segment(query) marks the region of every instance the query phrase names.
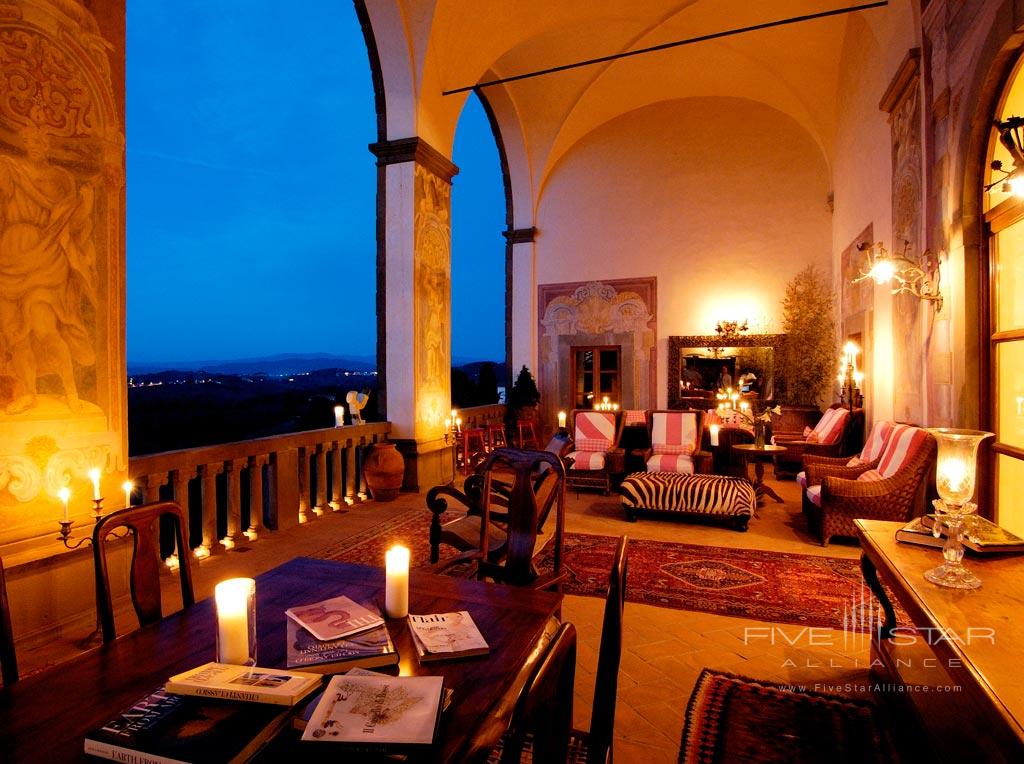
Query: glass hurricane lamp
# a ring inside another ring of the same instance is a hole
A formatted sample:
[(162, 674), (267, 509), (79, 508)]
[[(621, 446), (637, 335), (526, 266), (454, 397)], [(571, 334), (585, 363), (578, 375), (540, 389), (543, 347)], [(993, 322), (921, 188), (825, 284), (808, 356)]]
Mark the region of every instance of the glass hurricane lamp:
[(942, 525), (946, 526), (947, 539), (943, 551), (944, 563), (936, 568), (926, 571), (924, 575), (927, 580), (941, 586), (962, 589), (972, 589), (981, 586), (981, 580), (963, 565), (964, 550), (962, 540), (965, 518), (976, 510), (976, 504), (970, 501), (974, 493), (977, 465), (977, 454), (981, 441), (993, 435), (989, 432), (960, 429), (938, 428), (928, 430), (936, 439), (938, 446), (936, 470), (936, 489), (941, 498), (932, 502), (936, 512), (935, 532), (938, 536)]

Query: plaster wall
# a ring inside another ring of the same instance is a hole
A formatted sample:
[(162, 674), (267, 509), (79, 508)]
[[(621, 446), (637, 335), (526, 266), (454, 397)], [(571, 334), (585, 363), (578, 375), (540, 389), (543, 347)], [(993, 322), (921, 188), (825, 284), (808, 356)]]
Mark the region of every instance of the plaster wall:
[(666, 405), (667, 336), (713, 333), (717, 319), (748, 319), (753, 332), (781, 331), (781, 302), (787, 281), (810, 262), (829, 270), (832, 241), (828, 166), (816, 142), (793, 119), (769, 107), (744, 99), (709, 97), (662, 102), (622, 115), (588, 134), (573, 147), (553, 170), (537, 204), (537, 280), (538, 284), (654, 276), (658, 284), (657, 306), (658, 406)]

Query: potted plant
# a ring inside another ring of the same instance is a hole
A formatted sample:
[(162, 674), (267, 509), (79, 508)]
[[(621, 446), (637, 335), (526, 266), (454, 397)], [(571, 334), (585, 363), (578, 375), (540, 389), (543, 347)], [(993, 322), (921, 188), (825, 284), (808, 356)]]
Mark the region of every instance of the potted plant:
[(513, 423), (518, 420), (534, 420), (537, 415), (537, 407), (540, 401), (540, 393), (535, 380), (527, 366), (523, 365), (514, 382), (507, 399), (508, 422)]

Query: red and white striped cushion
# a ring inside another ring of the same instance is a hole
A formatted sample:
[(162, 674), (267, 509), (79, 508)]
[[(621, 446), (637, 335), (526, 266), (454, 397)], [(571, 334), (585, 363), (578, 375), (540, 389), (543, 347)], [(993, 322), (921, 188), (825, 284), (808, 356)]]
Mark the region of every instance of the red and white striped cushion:
[(646, 424), (646, 412), (643, 410), (625, 410), (623, 415), (624, 421), (624, 425), (642, 425)]
[(694, 474), (694, 464), (691, 456), (687, 455), (656, 454), (647, 461), (647, 472), (669, 472), (689, 474)]
[(698, 436), (696, 412), (655, 412), (652, 416), (652, 429), (651, 436), (652, 448), (659, 446), (689, 446), (691, 453), (697, 449)]
[(844, 408), (829, 409), (816, 426), (814, 431), (818, 434), (818, 442), (825, 444), (832, 444), (838, 441), (845, 427), (846, 422), (850, 412)]
[[(612, 447), (615, 438), (616, 422), (616, 416), (613, 412), (581, 411), (576, 413), (574, 425), (574, 440), (581, 451), (605, 451)], [(590, 442), (600, 440), (600, 444)], [(579, 445), (586, 442), (586, 447)]]
[(796, 475), (796, 480), (800, 487), (806, 489), (807, 487), (807, 478), (806, 471), (801, 471)]
[(894, 427), (894, 423), (886, 421), (875, 423), (869, 435), (866, 443), (860, 455), (861, 462), (869, 462), (880, 458), (886, 443), (892, 432)]
[(694, 453), (694, 448), (693, 444), (676, 445), (664, 444), (653, 444), (652, 449), (654, 454), (683, 455), (688, 455)]
[(883, 475), (877, 470), (871, 469), (873, 470), (867, 470), (857, 477), (857, 481), (866, 481), (870, 482), (879, 481), (884, 479)]
[(567, 458), (573, 459), (573, 461), (570, 469), (585, 470), (599, 470), (604, 469), (606, 453), (602, 452), (589, 452), (577, 451), (569, 454)]
[(847, 462), (846, 466), (851, 467), (859, 466), (865, 462), (860, 456), (854, 456)]
[(815, 506), (821, 507), (822, 503), (822, 499), (821, 495), (822, 489), (822, 485), (817, 485), (811, 486), (806, 489), (806, 496)]
[(712, 424), (722, 424), (722, 419), (716, 409), (708, 409), (706, 413), (705, 422), (708, 427)]
[(909, 461), (913, 458), (924, 445), (929, 437), (928, 433), (923, 429), (906, 425), (896, 425), (886, 445), (879, 462), (878, 471), (884, 478), (892, 477)]
[(584, 452), (605, 452), (610, 448), (611, 442), (603, 439), (591, 438), (580, 438), (575, 443), (577, 449)]

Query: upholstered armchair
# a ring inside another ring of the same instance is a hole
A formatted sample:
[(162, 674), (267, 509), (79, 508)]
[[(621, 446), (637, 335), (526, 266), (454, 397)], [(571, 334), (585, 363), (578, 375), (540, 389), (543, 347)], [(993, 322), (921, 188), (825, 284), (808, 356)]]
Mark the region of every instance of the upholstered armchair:
[(650, 435), (651, 447), (645, 455), (646, 471), (651, 472), (670, 472), (686, 474), (710, 474), (712, 470), (712, 453), (700, 450), (704, 415), (702, 411), (656, 410), (648, 413), (648, 428)]
[[(833, 535), (855, 536), (854, 519), (874, 519), (906, 522), (925, 511), (928, 488), (934, 473), (936, 446), (933, 436), (923, 429), (906, 425), (894, 425), (875, 468), (864, 469), (860, 466), (848, 467), (834, 467), (820, 475), (820, 483), (809, 485), (805, 492), (807, 498), (811, 525), (819, 530), (822, 545), (827, 546)], [(816, 479), (813, 466), (807, 480)], [(852, 471), (860, 471), (855, 478), (851, 478)]]
[(804, 470), (797, 474), (796, 479), (802, 490), (806, 490), (808, 486), (820, 484), (824, 475), (854, 479), (867, 470), (876, 468), (886, 445), (896, 425), (892, 422), (882, 421), (874, 425), (860, 453), (852, 457), (832, 457), (806, 452), (803, 457)]
[(792, 477), (800, 470), (805, 455), (841, 457), (845, 441), (846, 429), (850, 422), (850, 411), (836, 403), (827, 410), (813, 428), (806, 427), (800, 438), (788, 437), (784, 434), (777, 434), (771, 439), (775, 445), (784, 446), (787, 450), (778, 454), (775, 458), (776, 475)]
[(624, 472), (624, 452), (619, 444), (622, 430), (622, 411), (603, 411), (584, 409), (573, 409), (570, 415), (570, 425), (573, 436), (573, 449), (565, 458), (568, 465), (567, 474), (567, 486), (577, 489), (586, 487), (599, 488), (606, 494), (610, 493), (612, 476)]

